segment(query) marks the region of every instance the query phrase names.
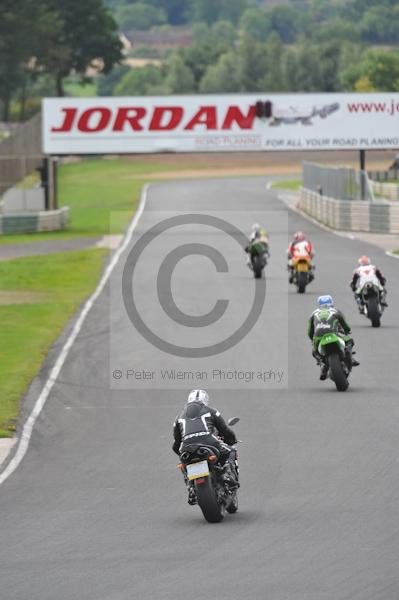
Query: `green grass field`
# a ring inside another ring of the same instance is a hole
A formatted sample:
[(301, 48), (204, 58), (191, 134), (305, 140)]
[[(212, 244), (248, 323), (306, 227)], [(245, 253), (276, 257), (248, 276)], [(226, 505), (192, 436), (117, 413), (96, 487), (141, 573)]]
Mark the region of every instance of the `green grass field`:
[(302, 180), (281, 180), (283, 181), (278, 181), (272, 184), (272, 189), (281, 189), (286, 190), (299, 191), (302, 186)]
[(76, 97), (92, 97), (97, 95), (97, 87), (95, 83), (88, 83), (82, 84), (72, 78), (66, 81), (64, 86), (66, 95)]
[(93, 249), (10, 260), (0, 262), (0, 437), (8, 437), (13, 435), (19, 411), (19, 403), (29, 384), (39, 370), (51, 345), (59, 336), (68, 320), (92, 291), (98, 280), (107, 250)]
[[(156, 163), (138, 162), (122, 158), (111, 160), (97, 159), (62, 165), (59, 168), (59, 206), (70, 206), (70, 225), (66, 231), (16, 235), (0, 235), (0, 244), (23, 243), (56, 239), (68, 239), (76, 237), (101, 236), (111, 233), (122, 233), (126, 227), (137, 206), (140, 196), (141, 189), (146, 182), (159, 180), (156, 173), (165, 173), (178, 170), (178, 165), (161, 165)], [(121, 219), (112, 219), (113, 224), (118, 223), (117, 230), (110, 231), (110, 213), (120, 211)], [(195, 169), (195, 163), (185, 165), (181, 171)]]

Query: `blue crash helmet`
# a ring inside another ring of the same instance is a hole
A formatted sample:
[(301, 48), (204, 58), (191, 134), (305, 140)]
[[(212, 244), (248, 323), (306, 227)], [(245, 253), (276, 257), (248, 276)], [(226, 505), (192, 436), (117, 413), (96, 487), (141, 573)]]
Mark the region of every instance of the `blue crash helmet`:
[(333, 307), (334, 304), (331, 295), (323, 295), (319, 297), (317, 301), (317, 304), (319, 308), (324, 308)]

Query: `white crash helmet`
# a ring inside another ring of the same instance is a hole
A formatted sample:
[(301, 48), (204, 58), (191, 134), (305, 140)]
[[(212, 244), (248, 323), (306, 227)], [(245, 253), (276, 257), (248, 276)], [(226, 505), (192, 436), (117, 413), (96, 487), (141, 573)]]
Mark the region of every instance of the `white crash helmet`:
[(189, 395), (187, 401), (187, 403), (196, 402), (200, 402), (206, 405), (210, 404), (209, 403), (209, 396), (207, 392), (203, 390), (192, 390)]

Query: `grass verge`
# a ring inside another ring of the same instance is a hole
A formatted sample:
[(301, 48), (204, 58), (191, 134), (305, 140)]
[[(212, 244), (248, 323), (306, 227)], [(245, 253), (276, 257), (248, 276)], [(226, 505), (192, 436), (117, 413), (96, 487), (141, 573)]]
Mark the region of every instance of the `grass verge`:
[[(179, 171), (188, 171), (195, 168), (195, 164), (186, 164), (180, 170), (177, 164), (164, 165), (157, 163), (134, 161), (123, 158), (117, 158), (112, 160), (97, 159), (62, 165), (59, 168), (59, 206), (70, 206), (70, 225), (67, 230), (56, 232), (9, 235), (0, 235), (0, 244), (28, 243), (39, 241), (69, 239), (79, 237), (99, 237), (112, 233), (120, 233), (125, 230), (138, 205), (141, 189), (146, 182), (159, 180), (158, 173), (163, 174)], [(110, 231), (110, 211), (121, 211), (121, 219), (115, 231)]]
[(19, 403), (29, 384), (39, 370), (51, 345), (59, 336), (68, 320), (95, 287), (102, 269), (107, 250), (99, 249), (86, 250), (31, 257), (0, 262), (0, 319), (1, 325), (0, 348), (0, 437), (11, 437), (14, 432), (19, 411)]
[(272, 189), (281, 189), (286, 190), (299, 191), (302, 186), (302, 180), (281, 180), (283, 181), (278, 181), (272, 184)]

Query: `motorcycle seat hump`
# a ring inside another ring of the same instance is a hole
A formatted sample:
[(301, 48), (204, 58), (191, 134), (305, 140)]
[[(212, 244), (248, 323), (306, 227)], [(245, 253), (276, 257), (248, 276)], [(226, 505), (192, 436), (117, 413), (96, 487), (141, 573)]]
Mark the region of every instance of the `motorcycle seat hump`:
[(217, 456), (219, 456), (220, 453), (218, 449), (214, 446), (208, 444), (204, 444), (199, 442), (197, 443), (184, 444), (184, 451), (190, 452), (191, 453), (195, 452), (200, 448), (207, 448)]

